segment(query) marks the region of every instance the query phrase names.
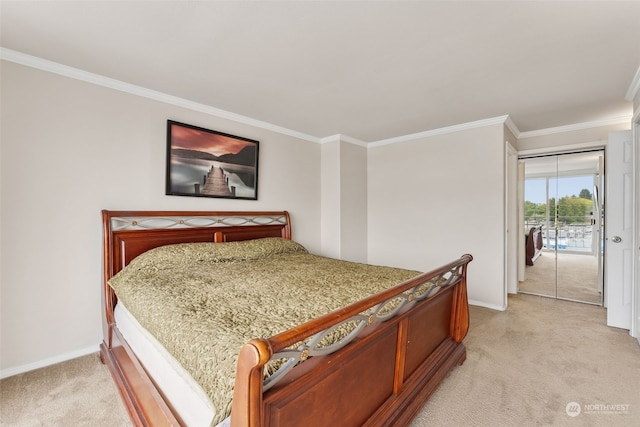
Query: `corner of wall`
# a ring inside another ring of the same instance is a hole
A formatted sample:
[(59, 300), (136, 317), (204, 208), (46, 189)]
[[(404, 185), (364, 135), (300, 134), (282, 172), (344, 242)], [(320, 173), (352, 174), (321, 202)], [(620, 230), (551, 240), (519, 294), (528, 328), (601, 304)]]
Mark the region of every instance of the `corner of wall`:
[(322, 144), (321, 169), (321, 226), (322, 254), (331, 257), (360, 262), (366, 262), (367, 256), (367, 147), (352, 143), (349, 138), (340, 137), (333, 139)]

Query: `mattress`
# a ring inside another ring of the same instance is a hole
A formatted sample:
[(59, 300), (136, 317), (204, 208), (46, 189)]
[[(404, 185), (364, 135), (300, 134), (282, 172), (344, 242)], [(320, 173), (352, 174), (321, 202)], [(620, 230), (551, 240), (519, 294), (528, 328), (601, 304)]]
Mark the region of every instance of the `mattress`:
[[(187, 426), (210, 426), (214, 415), (214, 410), (208, 397), (202, 388), (149, 332), (144, 329), (122, 303), (118, 303), (114, 312), (115, 320), (122, 335), (143, 365), (145, 369), (154, 380), (157, 386), (165, 396), (166, 400), (171, 402), (173, 409)], [(230, 425), (228, 417), (216, 427), (226, 427)]]

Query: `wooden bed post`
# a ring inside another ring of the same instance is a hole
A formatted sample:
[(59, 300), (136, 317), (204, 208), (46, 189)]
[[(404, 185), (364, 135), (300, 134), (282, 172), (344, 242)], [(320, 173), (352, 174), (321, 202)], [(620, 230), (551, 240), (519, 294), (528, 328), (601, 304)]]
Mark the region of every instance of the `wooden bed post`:
[(103, 244), (102, 253), (103, 257), (102, 270), (102, 306), (104, 311), (102, 319), (103, 323), (103, 333), (104, 341), (107, 347), (111, 349), (112, 343), (112, 325), (115, 323), (113, 315), (114, 304), (112, 291), (107, 283), (110, 277), (114, 274), (112, 270), (113, 266), (112, 259), (113, 254), (109, 251), (113, 246), (110, 218), (107, 210), (101, 212), (102, 217), (103, 235)]
[[(262, 419), (263, 371), (264, 365), (270, 360), (272, 353), (270, 347), (266, 341), (259, 339), (253, 339), (241, 348), (238, 359), (231, 417), (231, 427), (249, 427), (262, 425)], [(236, 380), (239, 378), (246, 378), (246, 382)]]
[(468, 257), (469, 261), (461, 266), (461, 281), (457, 286), (454, 293), (453, 301), (451, 325), (451, 337), (457, 342), (462, 342), (468, 331), (469, 327), (469, 311), (467, 295), (467, 268), (468, 264), (473, 258), (471, 255), (467, 254), (462, 257)]

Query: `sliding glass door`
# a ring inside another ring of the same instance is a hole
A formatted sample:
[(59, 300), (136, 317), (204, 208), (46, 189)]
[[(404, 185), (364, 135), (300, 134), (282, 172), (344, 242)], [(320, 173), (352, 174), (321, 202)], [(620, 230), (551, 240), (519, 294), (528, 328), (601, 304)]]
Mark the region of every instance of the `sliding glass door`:
[(602, 198), (601, 194), (602, 180), (603, 150), (589, 152), (557, 155), (524, 159), (525, 169), (525, 204), (524, 208), (525, 234), (529, 240), (533, 235), (532, 228), (540, 231), (542, 244), (535, 258), (525, 270), (525, 281), (520, 283), (519, 292), (602, 305)]

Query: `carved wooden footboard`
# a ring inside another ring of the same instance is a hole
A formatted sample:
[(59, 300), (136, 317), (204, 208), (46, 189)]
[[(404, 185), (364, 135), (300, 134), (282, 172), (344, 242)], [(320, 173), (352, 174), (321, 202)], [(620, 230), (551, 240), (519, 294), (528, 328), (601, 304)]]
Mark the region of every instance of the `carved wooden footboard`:
[[(473, 259), (469, 254), (457, 260), (385, 291), (267, 339), (253, 339), (241, 349), (237, 366), (231, 420), (232, 426), (328, 426), (397, 426), (408, 425), (453, 367), (465, 361), (466, 351), (462, 343), (469, 326), (466, 280), (467, 264)], [(158, 389), (120, 333), (113, 314), (117, 298), (106, 282), (140, 253), (161, 245), (189, 242), (225, 242), (270, 237), (292, 238), (288, 212), (225, 212), (103, 211), (104, 249), (104, 342), (101, 346), (101, 358), (108, 366), (135, 425), (182, 425), (180, 417)], [(325, 344), (321, 336), (335, 328), (346, 330), (340, 343)], [(272, 358), (284, 360), (279, 371), (264, 381), (264, 367)]]
[[(466, 353), (462, 341), (468, 330), (469, 323), (466, 290), (466, 266), (472, 259), (468, 254), (448, 265), (422, 275), (399, 286), (266, 340), (253, 340), (241, 349), (236, 379), (231, 426), (341, 425), (345, 426), (378, 425), (400, 426), (410, 422), (453, 367), (465, 361)], [(340, 323), (355, 318), (362, 328), (359, 334), (347, 345), (335, 352), (313, 358), (314, 352), (323, 353), (305, 345), (286, 353), (288, 357), (302, 362), (277, 385), (263, 393), (263, 367), (272, 356), (305, 338), (331, 328)], [(395, 306), (390, 313), (381, 314), (374, 309), (372, 314), (361, 315), (373, 306), (384, 312), (386, 301)]]

